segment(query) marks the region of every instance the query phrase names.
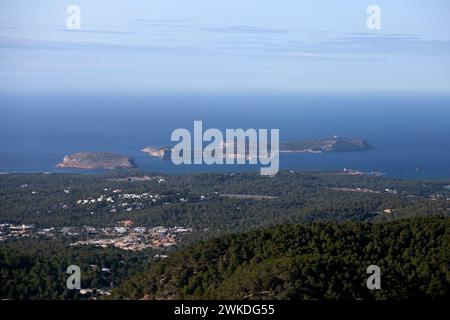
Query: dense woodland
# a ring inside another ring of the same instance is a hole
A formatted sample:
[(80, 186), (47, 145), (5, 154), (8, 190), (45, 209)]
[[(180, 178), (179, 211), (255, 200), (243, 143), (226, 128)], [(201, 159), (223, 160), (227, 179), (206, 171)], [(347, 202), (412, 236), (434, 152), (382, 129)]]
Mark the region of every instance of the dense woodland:
[[(273, 177), (261, 176), (255, 173), (162, 175), (134, 170), (119, 170), (100, 175), (72, 174), (0, 174), (0, 223), (31, 224), (38, 228), (78, 226), (117, 226), (118, 220), (131, 219), (135, 226), (181, 226), (194, 229), (167, 259), (155, 260), (156, 251), (129, 252), (114, 248), (74, 247), (67, 238), (24, 238), (0, 242), (0, 298), (27, 299), (77, 299), (79, 293), (65, 289), (67, 265), (78, 264), (83, 271), (83, 288), (106, 286), (99, 271), (103, 267), (110, 268), (114, 276), (115, 298), (141, 298), (146, 295), (151, 298), (254, 298), (301, 299), (440, 297), (448, 296), (449, 284), (448, 262), (450, 258), (449, 217), (450, 180), (404, 180), (381, 177), (348, 175), (340, 172), (281, 172)], [(121, 206), (123, 199), (115, 198), (115, 212), (110, 211), (112, 204), (98, 203), (77, 206), (79, 199), (96, 198), (102, 195), (118, 197), (112, 190), (133, 194), (147, 193), (160, 195), (157, 201), (142, 200), (129, 211)], [(383, 270), (383, 291), (368, 292), (364, 284), (368, 264), (378, 264)], [(227, 194), (272, 196), (268, 199), (230, 198)], [(149, 180), (137, 181), (120, 178), (149, 175)]]
[[(401, 299), (450, 298), (450, 218), (429, 217), (425, 218), (414, 218), (385, 223), (311, 223), (299, 225), (283, 225), (242, 234), (227, 236), (202, 242), (172, 255), (167, 259), (151, 266), (149, 270), (126, 281), (114, 291), (114, 298), (147, 299)], [(381, 268), (381, 290), (369, 290), (366, 285), (367, 267), (374, 264)]]

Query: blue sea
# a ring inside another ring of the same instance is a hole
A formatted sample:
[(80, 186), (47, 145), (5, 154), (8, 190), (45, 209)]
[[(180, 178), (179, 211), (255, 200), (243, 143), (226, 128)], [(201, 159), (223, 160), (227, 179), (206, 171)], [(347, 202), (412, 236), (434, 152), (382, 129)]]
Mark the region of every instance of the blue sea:
[(140, 168), (153, 171), (171, 173), (186, 172), (259, 171), (259, 166), (243, 165), (186, 165), (176, 166), (170, 162), (150, 157), (139, 150), (147, 146), (170, 146), (170, 135), (175, 128), (193, 129), (193, 120), (202, 120), (204, 128), (217, 128), (223, 130), (230, 128), (280, 129), (280, 141), (314, 138), (325, 138), (337, 134), (342, 137), (356, 137), (368, 140), (376, 148), (369, 151), (357, 152), (317, 154), (307, 153), (281, 153), (280, 164), (281, 169), (300, 170), (341, 170), (346, 167), (357, 170), (385, 172), (387, 176), (412, 179), (431, 178), (450, 178), (450, 97), (437, 95), (404, 94), (380, 95), (222, 95), (114, 94), (82, 95), (68, 94), (44, 95), (20, 95), (0, 95), (0, 172), (80, 172), (76, 170), (55, 168), (55, 164), (62, 161), (64, 155), (81, 151), (110, 151), (132, 156)]

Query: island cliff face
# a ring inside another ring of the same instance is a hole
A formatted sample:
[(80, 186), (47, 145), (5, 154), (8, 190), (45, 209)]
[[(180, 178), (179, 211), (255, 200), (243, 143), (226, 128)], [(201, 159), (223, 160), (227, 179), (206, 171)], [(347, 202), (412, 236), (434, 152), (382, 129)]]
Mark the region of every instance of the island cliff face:
[(147, 147), (141, 150), (142, 151), (148, 154), (153, 157), (158, 157), (165, 160), (170, 160), (171, 158), (171, 153), (172, 149), (169, 147), (157, 148), (151, 147)]
[(106, 152), (80, 152), (65, 156), (62, 163), (57, 164), (57, 167), (62, 168), (92, 169), (105, 169), (128, 168), (132, 168), (137, 167), (133, 159), (129, 157), (118, 154)]

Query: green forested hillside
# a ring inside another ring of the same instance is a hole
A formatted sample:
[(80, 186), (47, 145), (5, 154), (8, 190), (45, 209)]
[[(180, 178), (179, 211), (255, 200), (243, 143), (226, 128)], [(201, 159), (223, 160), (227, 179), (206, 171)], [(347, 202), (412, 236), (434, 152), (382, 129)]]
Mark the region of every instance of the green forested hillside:
[[(145, 272), (131, 278), (114, 291), (114, 298), (138, 299), (145, 297), (151, 299), (214, 299), (218, 298), (229, 299), (383, 299), (450, 298), (450, 218), (426, 217), (383, 223), (316, 223), (296, 225), (284, 225), (242, 234), (227, 236), (202, 242), (178, 252), (152, 266)], [(370, 290), (366, 288), (367, 267), (374, 264), (381, 268), (381, 290)]]

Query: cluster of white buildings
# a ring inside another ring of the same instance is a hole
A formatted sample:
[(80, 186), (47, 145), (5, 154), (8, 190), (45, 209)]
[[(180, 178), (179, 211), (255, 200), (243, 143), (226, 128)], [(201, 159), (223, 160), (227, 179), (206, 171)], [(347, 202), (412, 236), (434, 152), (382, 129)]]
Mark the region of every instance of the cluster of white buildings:
[(193, 231), (192, 228), (178, 227), (165, 227), (161, 226), (155, 227), (144, 227), (119, 226), (115, 227), (93, 229), (84, 227), (84, 231), (88, 231), (92, 234), (98, 234), (90, 239), (77, 241), (71, 244), (74, 245), (92, 245), (106, 248), (111, 246), (125, 250), (138, 251), (148, 248), (161, 249), (176, 245), (178, 241), (177, 236), (181, 233), (188, 233)]
[(31, 233), (34, 228), (34, 225), (29, 224), (13, 225), (15, 224), (3, 223), (5, 224), (0, 224), (0, 242), (15, 238), (24, 238), (29, 237)]
[[(140, 209), (144, 208), (146, 204), (153, 204), (159, 201), (163, 197), (158, 194), (144, 193), (140, 194), (126, 193), (122, 193), (123, 190), (117, 189), (112, 191), (113, 194), (103, 195), (96, 197), (90, 197), (86, 199), (80, 199), (76, 201), (76, 205), (81, 206), (85, 206), (89, 207), (98, 204), (106, 204), (110, 206), (110, 212), (115, 213), (121, 208), (127, 211), (131, 211), (135, 209)], [(104, 191), (109, 191), (109, 189), (104, 189)]]
[(74, 227), (63, 227), (57, 228), (53, 227), (36, 229), (33, 225), (26, 225), (0, 224), (0, 242), (10, 239), (15, 239), (28, 237), (32, 236), (39, 237), (53, 238), (58, 236), (63, 237), (69, 237), (75, 239), (73, 245), (78, 245), (83, 244), (104, 247), (112, 246), (126, 250), (139, 251), (147, 248), (162, 249), (177, 244), (179, 235), (193, 232), (193, 229), (180, 226), (172, 227), (156, 226), (158, 227), (132, 226), (132, 221), (128, 224), (124, 224), (113, 227), (96, 227), (92, 226)]

